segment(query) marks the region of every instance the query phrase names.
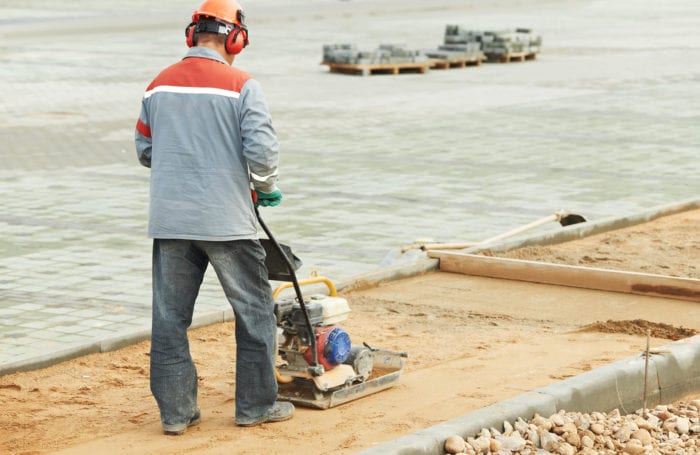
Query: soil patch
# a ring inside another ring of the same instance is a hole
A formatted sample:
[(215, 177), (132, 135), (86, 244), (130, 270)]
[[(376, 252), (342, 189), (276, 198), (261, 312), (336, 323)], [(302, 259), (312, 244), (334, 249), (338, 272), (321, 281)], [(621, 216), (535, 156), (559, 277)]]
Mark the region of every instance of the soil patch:
[(586, 325), (579, 330), (583, 332), (622, 333), (632, 335), (641, 335), (646, 336), (648, 331), (651, 337), (673, 340), (678, 340), (696, 335), (698, 331), (693, 329), (681, 327), (675, 327), (668, 324), (656, 323), (644, 320), (637, 319), (635, 320), (623, 320), (619, 321), (613, 320), (609, 320)]

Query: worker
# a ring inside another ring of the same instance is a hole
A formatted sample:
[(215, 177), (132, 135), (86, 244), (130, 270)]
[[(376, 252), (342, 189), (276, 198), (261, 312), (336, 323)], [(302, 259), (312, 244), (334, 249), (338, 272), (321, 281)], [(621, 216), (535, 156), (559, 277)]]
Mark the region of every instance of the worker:
[[(235, 423), (243, 427), (292, 418), (295, 409), (291, 403), (276, 401), (278, 389), (274, 371), (276, 326), (272, 293), (264, 261), (265, 253), (258, 239), (254, 204), (277, 207), (283, 196), (277, 185), (279, 147), (267, 104), (259, 83), (248, 74), (232, 66), (235, 58), (249, 43), (243, 12), (235, 0), (206, 0), (195, 11), (185, 33), (189, 50), (183, 59), (160, 72), (145, 91), (135, 133), (136, 152), (141, 164), (150, 168), (150, 202), (148, 236), (153, 239), (152, 264), (153, 307), (150, 358), (150, 387), (159, 408), (164, 434), (179, 435), (201, 420), (197, 399), (197, 373), (189, 348), (187, 330), (192, 321), (194, 306), (208, 263), (212, 265), (235, 315), (236, 362)], [(258, 197), (253, 203), (252, 190)]]

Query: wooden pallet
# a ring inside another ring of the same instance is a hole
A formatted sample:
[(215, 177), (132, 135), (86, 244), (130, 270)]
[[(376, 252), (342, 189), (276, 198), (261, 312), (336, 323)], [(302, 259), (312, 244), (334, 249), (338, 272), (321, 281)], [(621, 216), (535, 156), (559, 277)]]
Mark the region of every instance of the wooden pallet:
[(538, 53), (530, 52), (515, 52), (517, 53), (503, 54), (490, 54), (487, 56), (489, 62), (495, 62), (506, 63), (518, 61), (521, 62), (527, 60), (535, 60)]
[(329, 67), (330, 72), (337, 73), (361, 75), (386, 74), (417, 73), (426, 73), (431, 66), (430, 61), (424, 62), (397, 63), (375, 64), (349, 64), (329, 62), (320, 63)]
[(481, 64), (485, 59), (485, 57), (472, 57), (468, 58), (462, 58), (440, 59), (430, 59), (432, 69), (442, 69), (463, 68), (469, 66), (477, 66)]

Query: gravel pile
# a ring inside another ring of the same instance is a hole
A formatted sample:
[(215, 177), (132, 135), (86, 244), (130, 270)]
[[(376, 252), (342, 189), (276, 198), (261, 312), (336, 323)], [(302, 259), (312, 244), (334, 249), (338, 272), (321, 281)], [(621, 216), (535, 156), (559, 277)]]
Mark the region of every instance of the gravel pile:
[(680, 401), (671, 405), (661, 405), (644, 413), (641, 409), (634, 414), (622, 415), (617, 409), (607, 413), (594, 412), (589, 414), (562, 411), (547, 418), (537, 415), (529, 421), (519, 419), (513, 424), (505, 421), (503, 431), (484, 429), (475, 437), (469, 437), (466, 441), (459, 435), (452, 436), (445, 441), (444, 449), (447, 454), (495, 454), (502, 455), (511, 454), (532, 455), (536, 454), (585, 455), (619, 454), (642, 455), (654, 454), (669, 455), (683, 455), (700, 454), (700, 398), (689, 401)]

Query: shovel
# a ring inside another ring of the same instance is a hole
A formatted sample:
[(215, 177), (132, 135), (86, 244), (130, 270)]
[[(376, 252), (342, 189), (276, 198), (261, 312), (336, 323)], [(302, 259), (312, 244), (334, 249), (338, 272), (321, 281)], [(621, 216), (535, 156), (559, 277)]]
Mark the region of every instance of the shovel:
[[(563, 226), (567, 226), (580, 223), (587, 221), (583, 216), (575, 214), (571, 214), (561, 209), (560, 211), (530, 223), (495, 236), (479, 242), (455, 243), (437, 243), (420, 245), (420, 249), (424, 251), (443, 249), (462, 249), (480, 245), (484, 245), (506, 238), (522, 233), (534, 228), (554, 221), (558, 222)], [(403, 249), (404, 253), (408, 249), (412, 249), (411, 246)]]

